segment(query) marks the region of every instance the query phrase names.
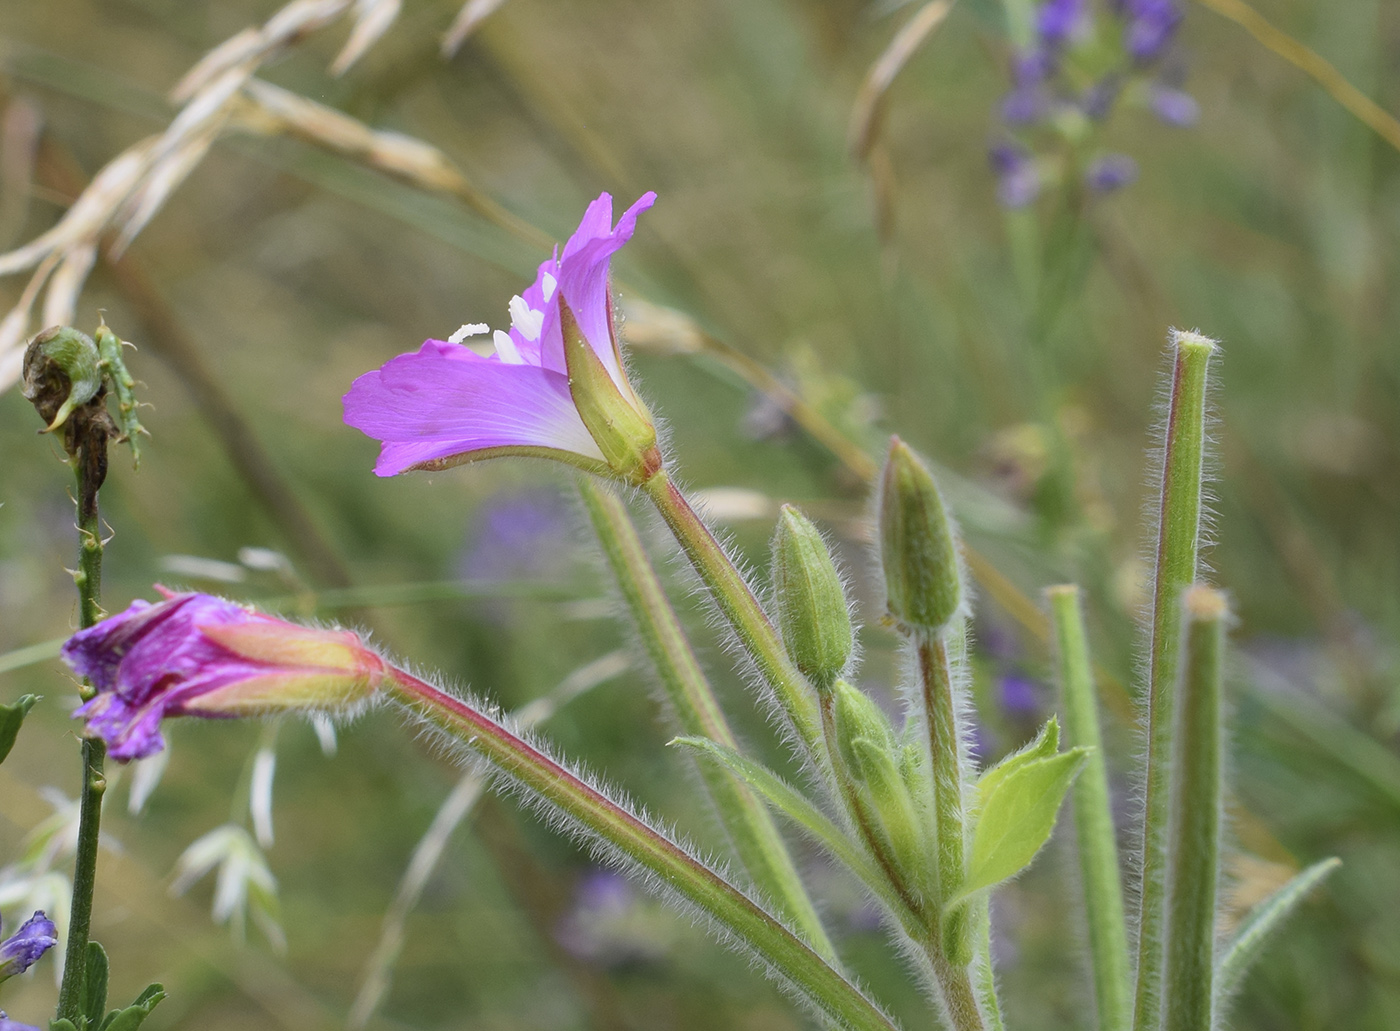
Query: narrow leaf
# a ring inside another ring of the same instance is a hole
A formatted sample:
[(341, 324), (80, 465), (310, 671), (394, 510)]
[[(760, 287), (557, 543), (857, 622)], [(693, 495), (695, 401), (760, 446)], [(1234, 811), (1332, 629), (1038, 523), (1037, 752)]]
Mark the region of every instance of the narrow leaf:
[(1221, 1016), (1224, 1005), (1242, 982), (1246, 974), (1289, 917), (1309, 893), (1341, 865), (1341, 860), (1334, 857), (1319, 862), (1302, 871), (1281, 888), (1254, 908), (1231, 941), (1217, 967), (1215, 981), (1216, 1013)]
[(974, 832), (969, 876), (956, 897), (949, 902), (949, 909), (976, 892), (993, 886), (1014, 876), (1029, 865), (1052, 831), (1061, 802), (1087, 757), (1087, 749), (1077, 748), (1066, 752), (1022, 764), (995, 784), (986, 798)]
[(13, 746), (20, 728), (27, 714), (38, 699), (37, 696), (26, 694), (10, 705), (0, 706), (0, 763), (5, 760)]
[(823, 813), (809, 800), (772, 771), (728, 747), (704, 738), (694, 737), (678, 737), (669, 743), (694, 748), (723, 767), (757, 793), (770, 805), (784, 815), (846, 866), (879, 896), (898, 911), (905, 909), (883, 877), (854, 843)]
[(977, 783), (977, 805), (979, 810), (994, 790), (1009, 774), (1031, 762), (1057, 755), (1059, 748), (1059, 730), (1057, 717), (1051, 716), (1031, 743), (1019, 750), (1006, 756), (994, 766), (983, 773)]
[(109, 963), (106, 952), (98, 942), (89, 940), (87, 947), (87, 958), (84, 979), (81, 1008), (89, 1027), (97, 1027), (101, 1024), (105, 1013), (108, 988)]

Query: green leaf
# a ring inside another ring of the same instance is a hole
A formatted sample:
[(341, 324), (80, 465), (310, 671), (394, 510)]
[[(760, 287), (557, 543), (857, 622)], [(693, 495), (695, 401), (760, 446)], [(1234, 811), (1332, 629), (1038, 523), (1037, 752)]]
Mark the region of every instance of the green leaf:
[(1009, 774), (1031, 762), (1056, 755), (1059, 748), (1059, 729), (1057, 717), (1051, 716), (1031, 743), (1019, 750), (1006, 756), (997, 764), (982, 774), (977, 783), (977, 808), (981, 809), (992, 792)]
[(823, 813), (809, 800), (767, 768), (745, 757), (731, 748), (702, 737), (677, 737), (669, 743), (695, 748), (708, 758), (716, 762), (752, 789), (770, 805), (791, 820), (802, 830), (844, 864), (882, 899), (897, 912), (903, 912), (905, 908), (882, 875), (859, 848)]
[(82, 992), (81, 1008), (89, 1026), (96, 1027), (101, 1024), (106, 1007), (109, 973), (109, 964), (107, 955), (103, 947), (97, 941), (89, 941), (87, 947), (87, 955)]
[(1022, 762), (996, 780), (987, 794), (974, 832), (969, 876), (956, 896), (947, 903), (950, 909), (977, 892), (991, 887), (1015, 875), (1029, 865), (1052, 831), (1061, 802), (1088, 755), (1087, 749), (1077, 748), (1053, 756)]
[(37, 696), (26, 694), (10, 705), (0, 706), (0, 763), (5, 760), (12, 748), (26, 715), (38, 700)]
[(1223, 1011), (1223, 1005), (1239, 986), (1248, 971), (1287, 919), (1311, 891), (1341, 865), (1341, 860), (1334, 857), (1317, 863), (1300, 872), (1285, 885), (1254, 908), (1239, 929), (1217, 965), (1214, 984), (1217, 1012)]
[(155, 983), (148, 986), (131, 1005), (121, 1010), (115, 1010), (108, 1014), (99, 1031), (136, 1031), (150, 1013), (167, 995), (161, 984)]
[(57, 1019), (50, 1021), (49, 1027), (50, 1031), (81, 1031), (76, 1024), (72, 1021), (65, 1018), (63, 1019)]

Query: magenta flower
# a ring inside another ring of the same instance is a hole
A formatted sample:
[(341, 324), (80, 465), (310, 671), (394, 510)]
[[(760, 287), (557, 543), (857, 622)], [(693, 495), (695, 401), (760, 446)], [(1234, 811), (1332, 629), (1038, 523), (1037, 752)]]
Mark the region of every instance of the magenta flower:
[(592, 202), (562, 251), (540, 265), (534, 283), (509, 303), (511, 328), (493, 333), (494, 353), (484, 356), (457, 341), (487, 331), (484, 325), (466, 326), (448, 341), (427, 340), (417, 352), (405, 354), (358, 378), (344, 398), (344, 422), (383, 442), (375, 473), (385, 477), (415, 469), (439, 469), (483, 458), (520, 454), (553, 457), (595, 472), (612, 473), (639, 482), (660, 468), (651, 417), (629, 384), (616, 335), (608, 277), (610, 259), (632, 236), (637, 215), (652, 206), (656, 194), (647, 192), (612, 225), (612, 198), (606, 192)]
[(0, 943), (0, 981), (24, 972), (57, 943), (55, 924), (45, 916), (44, 911), (37, 911), (11, 937)]
[(155, 604), (137, 600), (126, 610), (72, 636), (62, 649), (62, 659), (94, 685), (98, 693), (73, 714), (87, 720), (87, 733), (107, 741), (110, 756), (123, 762), (153, 754), (165, 745), (158, 726), (165, 716), (239, 717), (296, 709), (334, 711), (354, 706), (374, 693), (386, 669), (384, 662), (350, 631), (304, 627), (249, 610), (232, 602), (202, 594), (176, 594), (157, 587), (166, 599)]

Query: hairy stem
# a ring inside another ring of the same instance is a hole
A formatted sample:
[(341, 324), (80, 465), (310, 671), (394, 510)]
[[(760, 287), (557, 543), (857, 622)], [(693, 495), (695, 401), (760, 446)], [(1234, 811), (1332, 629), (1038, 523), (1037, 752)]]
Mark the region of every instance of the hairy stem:
[(749, 949), (806, 1001), (844, 1026), (859, 1031), (895, 1031), (895, 1025), (849, 981), (775, 917), (676, 842), (586, 782), (545, 753), (472, 706), (396, 668), (385, 683), (385, 692), (403, 707), (471, 747), (498, 770), (540, 798), (587, 837), (601, 840), (715, 921)]
[[(57, 1018), (76, 1020), (81, 1012), (98, 853), (102, 799), (106, 785), (104, 770), (106, 747), (101, 739), (85, 738), (82, 743), (82, 776), (80, 810), (69, 927), (57, 1013)], [(74, 576), (79, 596), (79, 622), (83, 630), (96, 624), (101, 617), (100, 595), (103, 546), (97, 495), (106, 473), (107, 429), (99, 422), (83, 422), (72, 458), (77, 477), (77, 525), (79, 537), (79, 561)], [(94, 696), (96, 690), (84, 682), (80, 692), (84, 702)]]
[(1185, 595), (1187, 635), (1172, 775), (1171, 871), (1167, 896), (1168, 928), (1163, 998), (1163, 1031), (1194, 1031), (1211, 1026), (1222, 793), (1222, 671), (1226, 601), (1219, 592), (1199, 585)]
[[(966, 822), (964, 810), (961, 741), (957, 719), (952, 668), (946, 642), (942, 636), (930, 634), (917, 637), (915, 643), (919, 677), (927, 727), (927, 741), (934, 792), (934, 815), (937, 832), (937, 863), (940, 904), (944, 904), (958, 893), (966, 878)], [(971, 960), (971, 946), (968, 922), (968, 906), (959, 906), (943, 916), (942, 941), (949, 960), (965, 966)]]
[(1168, 776), (1175, 708), (1174, 694), (1181, 649), (1181, 592), (1196, 579), (1200, 541), (1203, 465), (1205, 450), (1205, 402), (1208, 364), (1217, 344), (1197, 334), (1173, 331), (1175, 354), (1162, 463), (1154, 589), (1148, 660), (1148, 738), (1134, 1020), (1133, 1031), (1155, 1031), (1160, 1018), (1164, 947), (1166, 842), (1170, 802)]
[(813, 690), (788, 655), (778, 633), (748, 583), (688, 501), (663, 470), (652, 477), (643, 487), (692, 563), (770, 689), (814, 766), (822, 766), (821, 730)]
[[(709, 682), (668, 599), (623, 501), (607, 488), (587, 478), (579, 478), (580, 490), (596, 533), (645, 648), (656, 669), (675, 718), (684, 734), (705, 738), (738, 751), (737, 743)], [(766, 807), (748, 788), (715, 763), (701, 762), (698, 768), (711, 801), (741, 863), (753, 879), (826, 959), (833, 962), (837, 956), (782, 838)]]
[(1090, 750), (1084, 767), (1073, 785), (1074, 812), (1099, 1031), (1126, 1031), (1132, 1020), (1132, 983), (1119, 861), (1090, 658), (1077, 586), (1063, 584), (1047, 591), (1055, 634), (1057, 674), (1063, 691), (1066, 745), (1070, 747), (1083, 746)]

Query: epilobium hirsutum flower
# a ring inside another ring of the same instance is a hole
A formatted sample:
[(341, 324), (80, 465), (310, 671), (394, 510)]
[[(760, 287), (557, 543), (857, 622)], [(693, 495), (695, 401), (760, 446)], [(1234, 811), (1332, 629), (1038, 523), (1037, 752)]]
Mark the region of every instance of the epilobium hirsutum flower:
[(591, 204), (561, 253), (540, 264), (535, 283), (510, 301), (511, 329), (493, 333), (495, 353), (485, 357), (456, 340), (485, 331), (479, 324), (466, 326), (449, 341), (428, 340), (418, 352), (402, 355), (358, 378), (344, 398), (344, 421), (383, 443), (375, 473), (385, 477), (415, 469), (439, 469), (474, 460), (507, 455), (532, 455), (555, 458), (588, 470), (642, 483), (661, 467), (652, 419), (628, 381), (618, 344), (608, 280), (610, 258), (632, 237), (637, 214), (653, 205), (655, 193), (646, 193), (612, 225), (612, 198), (605, 192)]
[(177, 594), (161, 589), (166, 599), (154, 605), (138, 600), (124, 611), (74, 635), (62, 648), (62, 657), (79, 674), (89, 679), (98, 692), (73, 714), (87, 720), (87, 733), (106, 740), (111, 757), (123, 761), (146, 757), (165, 746), (158, 724), (166, 716), (240, 717), (292, 710), (342, 711), (372, 696), (385, 674), (385, 663), (351, 631), (309, 628), (264, 615), (225, 600), (201, 594)]
[(46, 917), (43, 911), (37, 911), (11, 937), (0, 943), (0, 982), (24, 972), (57, 942), (55, 924)]

